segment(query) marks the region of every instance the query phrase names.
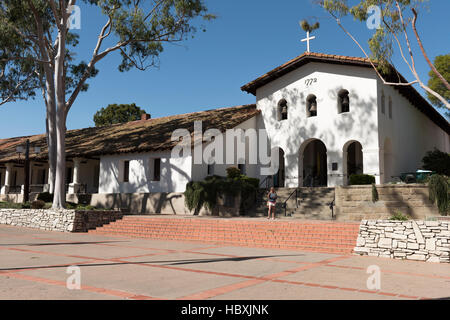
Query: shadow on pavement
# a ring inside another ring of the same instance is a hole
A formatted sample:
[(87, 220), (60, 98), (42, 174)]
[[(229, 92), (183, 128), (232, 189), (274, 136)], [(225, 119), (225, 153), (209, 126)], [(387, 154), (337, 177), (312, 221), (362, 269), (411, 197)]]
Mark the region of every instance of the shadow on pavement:
[[(288, 257), (297, 256), (304, 256), (302, 255), (270, 255), (266, 256), (260, 256), (238, 257), (234, 257), (211, 259), (197, 259), (183, 260), (167, 261), (169, 260), (161, 261), (153, 261), (135, 262), (123, 261), (108, 263), (102, 263), (84, 264), (79, 267), (93, 267), (108, 266), (125, 265), (148, 264), (160, 264), (169, 266), (174, 265), (200, 264), (204, 263), (227, 262), (229, 261), (234, 262), (262, 259), (265, 258)], [(38, 266), (6, 268), (1, 268), (0, 271), (5, 271), (22, 270), (33, 269), (31, 270), (41, 269), (64, 268), (68, 266), (75, 266), (78, 264), (74, 263), (74, 264), (61, 265), (53, 266)], [(113, 257), (109, 260), (115, 260)]]

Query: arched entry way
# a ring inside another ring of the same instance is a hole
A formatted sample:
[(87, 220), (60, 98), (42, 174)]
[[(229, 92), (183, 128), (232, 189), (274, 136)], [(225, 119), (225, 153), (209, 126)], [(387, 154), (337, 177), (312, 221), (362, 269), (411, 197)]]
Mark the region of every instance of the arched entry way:
[(300, 153), (301, 173), (302, 181), (300, 181), (300, 186), (307, 187), (322, 187), (327, 186), (328, 181), (327, 180), (328, 176), (327, 167), (327, 150), (325, 144), (321, 141), (317, 139), (313, 139), (305, 142), (300, 149)]
[(284, 187), (285, 187), (285, 155), (284, 151), (280, 148), (277, 148), (272, 151), (277, 152), (278, 152), (279, 162), (279, 168), (277, 172), (273, 177), (273, 186), (277, 188)]
[(349, 179), (352, 174), (363, 174), (363, 161), (362, 144), (357, 141), (348, 141), (344, 146), (343, 152), (344, 156), (344, 174), (347, 184)]
[(384, 174), (383, 182), (386, 183), (390, 182), (392, 180), (393, 170), (393, 161), (392, 146), (391, 142), (389, 138), (386, 138), (384, 142), (383, 150), (384, 154), (383, 159), (383, 176)]

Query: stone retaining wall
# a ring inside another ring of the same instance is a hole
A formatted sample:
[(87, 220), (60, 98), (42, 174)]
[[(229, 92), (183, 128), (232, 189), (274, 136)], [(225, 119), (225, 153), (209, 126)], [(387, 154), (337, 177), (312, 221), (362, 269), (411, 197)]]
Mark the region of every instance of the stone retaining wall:
[(86, 232), (90, 229), (93, 229), (121, 218), (122, 214), (117, 211), (88, 211), (62, 210), (27, 209), (0, 209), (0, 224), (5, 224), (24, 227), (35, 228), (52, 231), (69, 232)]
[(362, 186), (354, 186), (336, 187), (335, 192), (335, 196), (336, 214), (337, 220), (344, 220), (359, 221), (363, 219), (371, 220), (384, 219), (390, 218), (395, 212), (399, 212), (410, 217), (411, 219), (420, 220), (426, 220), (431, 217), (435, 218), (440, 216), (438, 209), (429, 199), (429, 190), (427, 186), (421, 184), (391, 185), (378, 185), (376, 186), (379, 197), (379, 201), (372, 202), (372, 185)]
[(450, 221), (404, 221), (382, 220), (362, 220), (360, 227), (359, 234), (354, 252), (360, 255), (376, 256), (389, 258), (415, 260), (433, 262), (450, 263)]

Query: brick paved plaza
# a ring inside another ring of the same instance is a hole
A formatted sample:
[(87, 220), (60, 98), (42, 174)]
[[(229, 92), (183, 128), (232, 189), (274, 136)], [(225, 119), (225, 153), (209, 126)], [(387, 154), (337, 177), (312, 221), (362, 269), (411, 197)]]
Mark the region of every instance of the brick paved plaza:
[[(10, 226), (0, 225), (0, 299), (61, 299), (65, 300), (126, 299), (188, 299), (195, 300), (212, 299), (291, 300), (314, 299), (439, 299), (450, 297), (450, 265), (346, 255), (275, 249), (243, 247), (197, 242), (189, 242), (136, 239), (88, 234), (75, 234), (52, 232)], [(381, 269), (381, 291), (367, 290), (367, 279), (372, 275), (367, 273), (367, 268), (374, 265)], [(69, 290), (65, 284), (70, 276), (67, 272), (69, 266), (79, 266), (81, 271), (81, 290)]]

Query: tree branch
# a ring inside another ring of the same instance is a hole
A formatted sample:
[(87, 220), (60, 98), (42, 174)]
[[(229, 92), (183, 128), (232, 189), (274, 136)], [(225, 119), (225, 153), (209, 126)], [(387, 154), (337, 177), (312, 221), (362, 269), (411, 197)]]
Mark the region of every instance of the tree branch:
[(421, 80), (415, 68), (415, 63), (409, 39), (404, 21), (402, 12), (399, 4), (398, 1), (394, 1), (396, 2), (396, 6), (399, 13), (400, 20), (402, 25), (408, 49), (411, 57), (412, 63), (413, 74), (422, 88), (437, 98), (443, 103), (446, 108), (450, 109), (450, 103), (439, 94), (424, 84)]
[(25, 79), (21, 81), (16, 85), (14, 89), (12, 89), (8, 96), (1, 101), (0, 102), (0, 106), (2, 106), (2, 105), (15, 100), (14, 95), (23, 84), (27, 82), (33, 76), (34, 72), (34, 69)]
[(413, 8), (411, 9), (414, 15), (414, 17), (412, 21), (412, 27), (420, 48), (424, 57), (429, 65), (431, 69), (441, 81), (447, 88), (449, 91), (450, 89), (450, 85), (446, 80), (439, 72), (431, 62), (426, 53), (421, 40), (417, 31), (416, 26), (418, 15), (415, 9)]
[(55, 19), (55, 23), (59, 31), (60, 29), (61, 31), (61, 19), (62, 17), (58, 14), (58, 10), (57, 9), (54, 1), (53, 0), (49, 0), (50, 7), (54, 16)]
[[(113, 17), (109, 16), (108, 22), (104, 25), (98, 37), (98, 40), (95, 48), (94, 49), (92, 57), (90, 62), (89, 62), (88, 66), (83, 75), (72, 94), (66, 104), (67, 111), (70, 109), (78, 95), (82, 87), (89, 76), (97, 61), (99, 61), (98, 55), (101, 45), (103, 41), (111, 32), (112, 26), (111, 28), (112, 18)], [(105, 33), (108, 28), (110, 28), (108, 33), (105, 36)]]
[(8, 58), (0, 59), (1, 62), (4, 62), (16, 60), (27, 60), (29, 59), (34, 61), (38, 63), (47, 64), (51, 63), (51, 61), (46, 61), (42, 60), (32, 57), (10, 57)]
[(418, 80), (406, 83), (398, 82), (387, 82), (384, 78), (380, 73), (372, 60), (360, 44), (343, 26), (340, 21), (340, 19), (330, 12), (329, 12), (331, 16), (335, 19), (337, 23), (344, 32), (355, 42), (364, 54), (375, 71), (378, 76), (385, 85), (400, 86), (409, 86), (413, 84), (418, 83)]
[(413, 72), (413, 70), (410, 64), (406, 58), (403, 51), (403, 48), (397, 36), (394, 31), (385, 20), (383, 15), (383, 22), (388, 29), (394, 37), (397, 43), (402, 57), (405, 62), (408, 66), (411, 72)]

